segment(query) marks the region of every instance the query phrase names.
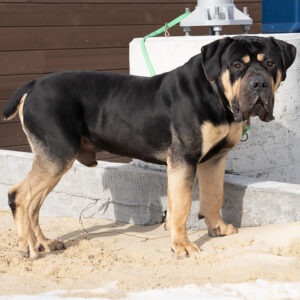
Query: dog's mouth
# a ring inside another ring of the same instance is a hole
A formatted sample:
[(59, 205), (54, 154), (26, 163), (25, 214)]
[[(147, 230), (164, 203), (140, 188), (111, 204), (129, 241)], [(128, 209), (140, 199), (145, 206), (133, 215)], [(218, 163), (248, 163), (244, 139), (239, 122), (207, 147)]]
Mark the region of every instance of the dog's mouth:
[(250, 116), (258, 116), (260, 120), (265, 122), (269, 122), (275, 119), (274, 118), (274, 117), (271, 111), (270, 113), (266, 108), (262, 100), (259, 99), (255, 104), (252, 109), (251, 112)]
[(238, 103), (234, 103), (233, 108), (234, 121), (239, 122), (247, 120), (251, 117), (258, 116), (261, 121), (265, 122), (269, 122), (275, 119), (274, 118), (273, 113), (269, 111), (264, 104), (264, 102), (259, 98), (254, 105), (248, 112), (244, 112), (239, 108)]

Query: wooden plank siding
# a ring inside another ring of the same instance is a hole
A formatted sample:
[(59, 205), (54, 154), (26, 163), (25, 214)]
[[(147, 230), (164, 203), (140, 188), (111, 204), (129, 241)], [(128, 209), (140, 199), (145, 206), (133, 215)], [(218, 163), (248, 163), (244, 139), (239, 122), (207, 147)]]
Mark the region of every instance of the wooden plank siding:
[[(5, 103), (11, 94), (18, 86), (35, 78), (60, 70), (98, 70), (128, 73), (129, 69), (129, 43), (133, 38), (144, 36), (184, 12), (185, 6), (194, 9), (197, 1), (169, 0), (60, 0), (0, 0), (0, 113)], [(17, 119), (6, 122), (0, 119), (0, 148), (23, 151), (30, 151), (26, 138)], [(240, 9), (247, 5), (250, 16), (255, 20), (250, 33), (261, 33), (261, 0), (236, 0), (235, 4)], [(129, 159), (121, 157), (105, 152), (100, 152), (97, 159), (120, 161), (129, 161)], [(242, 28), (237, 26), (223, 27), (225, 34), (242, 33)], [(207, 34), (207, 28), (199, 27), (192, 29), (192, 35)], [(182, 29), (178, 27), (171, 29), (171, 35), (183, 35)]]

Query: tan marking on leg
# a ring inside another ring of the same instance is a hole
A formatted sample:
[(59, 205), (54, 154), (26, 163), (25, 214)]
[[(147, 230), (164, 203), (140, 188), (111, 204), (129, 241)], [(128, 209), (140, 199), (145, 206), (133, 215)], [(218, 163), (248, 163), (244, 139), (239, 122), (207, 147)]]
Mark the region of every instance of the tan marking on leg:
[(229, 224), (225, 224), (220, 214), (220, 210), (222, 206), (223, 202), (224, 194), (224, 178), (226, 159), (226, 154), (222, 153), (217, 157), (213, 157), (213, 158), (198, 165), (198, 180), (199, 184), (200, 204), (200, 214), (205, 217), (205, 221), (208, 227), (208, 231), (211, 236), (219, 236), (231, 234), (236, 233), (237, 229), (233, 225)]
[(228, 71), (227, 69), (221, 76), (221, 80), (224, 88), (224, 93), (230, 104), (232, 107), (232, 101), (239, 95), (241, 86), (241, 79), (238, 79), (232, 84), (231, 85), (229, 69)]
[(230, 127), (229, 124), (224, 124), (216, 126), (209, 122), (204, 122), (201, 127), (202, 143), (202, 153), (201, 158), (203, 158), (209, 151), (211, 149), (219, 142), (226, 137), (226, 136), (229, 132)]
[(191, 255), (199, 250), (197, 246), (189, 241), (186, 230), (186, 222), (191, 208), (192, 196), (195, 172), (192, 167), (184, 164), (173, 165), (170, 159), (168, 157), (167, 162), (168, 186), (168, 214), (167, 214), (169, 230), (170, 230), (172, 248), (176, 255), (177, 256), (182, 256)]
[(248, 64), (251, 60), (249, 55), (246, 55), (242, 57), (242, 61), (246, 64)]
[(265, 54), (264, 53), (261, 53), (257, 54), (257, 60), (261, 62), (264, 61), (265, 57)]
[(14, 187), (8, 192), (16, 192), (16, 196), (15, 200), (16, 204), (16, 207), (14, 215), (14, 219), (17, 229), (17, 233), (19, 238), (19, 242), (20, 248), (24, 255), (24, 256), (29, 257), (30, 253), (32, 258), (37, 258), (37, 252), (33, 245), (36, 243), (36, 239), (33, 233), (29, 219), (28, 213), (28, 209), (25, 199), (27, 192), (23, 186), (26, 182), (25, 180), (21, 183), (20, 188), (15, 189)]

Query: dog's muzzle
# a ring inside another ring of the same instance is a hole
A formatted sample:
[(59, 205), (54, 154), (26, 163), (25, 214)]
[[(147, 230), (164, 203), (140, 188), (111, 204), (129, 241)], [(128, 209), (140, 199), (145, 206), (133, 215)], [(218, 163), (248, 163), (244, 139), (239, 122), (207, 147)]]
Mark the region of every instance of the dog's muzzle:
[(266, 76), (258, 74), (259, 75), (254, 76), (248, 81), (247, 85), (244, 89), (239, 100), (233, 102), (233, 112), (235, 121), (239, 122), (247, 120), (250, 117), (258, 116), (261, 121), (268, 122), (274, 120), (273, 112), (274, 98), (274, 94), (272, 89), (272, 85), (270, 79)]
[(256, 76), (249, 82), (250, 88), (253, 92), (255, 96), (256, 100), (251, 110), (251, 116), (258, 116), (261, 121), (268, 122), (274, 120), (273, 111), (274, 96), (273, 93), (271, 83), (269, 78), (261, 74)]

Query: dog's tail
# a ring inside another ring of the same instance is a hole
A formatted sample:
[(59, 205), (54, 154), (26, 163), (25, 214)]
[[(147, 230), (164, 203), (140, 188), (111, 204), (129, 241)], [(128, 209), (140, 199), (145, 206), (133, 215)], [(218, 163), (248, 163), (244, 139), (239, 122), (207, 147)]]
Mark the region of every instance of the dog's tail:
[(34, 80), (18, 88), (12, 95), (6, 104), (4, 108), (3, 113), (4, 120), (9, 120), (15, 117), (17, 113), (17, 109), (19, 104), (21, 100), (23, 95), (31, 92), (34, 86), (35, 82), (35, 80)]

